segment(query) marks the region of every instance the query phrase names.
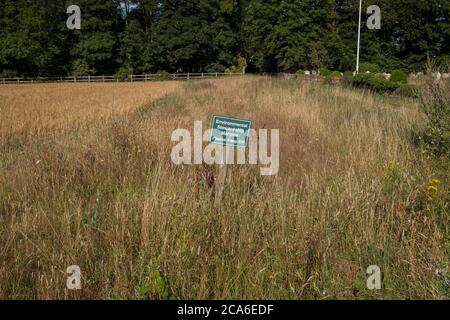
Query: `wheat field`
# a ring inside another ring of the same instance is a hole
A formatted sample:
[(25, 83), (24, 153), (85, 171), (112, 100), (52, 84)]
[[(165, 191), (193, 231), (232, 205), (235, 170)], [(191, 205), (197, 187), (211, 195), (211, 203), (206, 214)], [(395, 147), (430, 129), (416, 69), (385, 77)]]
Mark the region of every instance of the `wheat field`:
[(179, 86), (179, 82), (156, 82), (150, 86), (140, 83), (105, 83), (37, 84), (0, 86), (0, 112), (2, 123), (0, 130), (1, 136), (22, 134), (33, 136), (40, 133), (60, 131), (69, 127), (73, 129), (89, 125), (93, 120), (98, 121), (112, 116), (125, 114), (144, 104), (152, 101), (172, 92)]
[[(375, 95), (366, 91), (255, 76), (206, 80), (183, 83), (26, 85), (22, 86), (0, 86), (0, 299), (405, 299), (449, 299), (448, 277), (441, 271), (448, 267), (448, 198), (449, 159), (430, 159), (414, 142), (413, 129), (422, 127), (424, 120), (416, 100)], [(217, 166), (176, 166), (171, 161), (171, 133), (178, 128), (192, 129), (194, 121), (201, 121), (208, 128), (213, 114), (252, 119), (254, 128), (280, 129), (280, 173), (272, 177), (259, 176), (259, 166), (231, 166), (221, 209), (214, 208), (213, 195)], [(66, 268), (71, 265), (81, 266), (83, 289), (74, 291), (66, 289)], [(371, 291), (366, 288), (367, 268), (372, 265), (378, 265), (383, 273), (382, 290)]]

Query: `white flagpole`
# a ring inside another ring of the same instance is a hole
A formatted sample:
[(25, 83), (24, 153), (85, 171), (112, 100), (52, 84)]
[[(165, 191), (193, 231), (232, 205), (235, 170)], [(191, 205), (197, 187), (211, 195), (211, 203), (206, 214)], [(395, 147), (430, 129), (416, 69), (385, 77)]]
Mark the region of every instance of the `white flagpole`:
[(360, 52), (361, 31), (362, 13), (362, 0), (360, 0), (359, 14), (359, 18), (358, 35), (357, 53), (357, 60), (356, 69), (356, 73), (359, 73)]

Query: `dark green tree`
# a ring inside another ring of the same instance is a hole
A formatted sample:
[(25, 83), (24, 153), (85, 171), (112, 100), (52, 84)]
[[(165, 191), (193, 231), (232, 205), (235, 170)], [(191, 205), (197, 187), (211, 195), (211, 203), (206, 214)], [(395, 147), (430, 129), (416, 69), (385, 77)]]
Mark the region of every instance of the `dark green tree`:
[(63, 2), (49, 2), (42, 0), (27, 1), (25, 0), (2, 0), (0, 7), (0, 63), (3, 73), (7, 70), (22, 76), (46, 76), (64, 73), (69, 58), (67, 54), (70, 46), (68, 40), (68, 34), (65, 28), (65, 15), (66, 9)]
[(158, 55), (155, 59), (156, 64), (167, 70), (174, 71), (181, 70), (185, 72), (204, 71), (222, 71), (233, 62), (233, 50), (237, 45), (237, 37), (227, 20), (228, 16), (232, 15), (237, 5), (235, 1), (223, 0), (167, 0), (161, 2), (161, 15), (154, 27), (154, 37), (155, 51)]
[(89, 0), (79, 0), (77, 4), (81, 9), (81, 30), (77, 30), (73, 31), (75, 38), (74, 46), (71, 51), (71, 63), (72, 67), (71, 72), (80, 74), (84, 73), (91, 74), (113, 74), (117, 68), (117, 58), (119, 50), (119, 36), (121, 24), (121, 15), (118, 2), (109, 0), (99, 0), (94, 2)]
[[(37, 0), (1, 0), (0, 5), (0, 75), (37, 76), (49, 76), (101, 74), (155, 72), (159, 70), (191, 72), (221, 72), (237, 63), (237, 57), (242, 56), (248, 61), (248, 72), (294, 72), (300, 69), (308, 70), (323, 68), (342, 71), (355, 69), (359, 2), (355, 0), (124, 0), (77, 0), (81, 10), (81, 30), (68, 30), (66, 26), (68, 1), (64, 0), (53, 1)], [(364, 0), (361, 42), (361, 62), (376, 64), (384, 71), (399, 69), (406, 71), (423, 70), (428, 57), (444, 64), (450, 60), (450, 0)], [(382, 15), (381, 30), (370, 30), (366, 29), (367, 7), (374, 4), (380, 6)]]

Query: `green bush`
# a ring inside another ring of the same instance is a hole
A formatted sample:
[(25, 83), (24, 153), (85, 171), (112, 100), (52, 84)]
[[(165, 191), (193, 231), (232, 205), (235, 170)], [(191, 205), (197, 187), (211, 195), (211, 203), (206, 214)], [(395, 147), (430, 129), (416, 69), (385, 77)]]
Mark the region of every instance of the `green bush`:
[(345, 71), (343, 77), (344, 83), (349, 84), (351, 84), (353, 81), (353, 72), (349, 71)]
[(296, 74), (299, 75), (304, 75), (304, 70), (300, 69), (298, 70), (297, 70)]
[(88, 63), (84, 60), (80, 59), (78, 59), (73, 62), (71, 72), (72, 76), (78, 77), (94, 75), (95, 73), (95, 69), (90, 67)]
[(438, 156), (445, 156), (450, 157), (450, 81), (436, 81), (430, 75), (425, 83), (423, 83), (420, 88), (420, 95), (421, 109), (428, 119), (425, 131), (420, 135), (427, 151), (431, 154)]
[(329, 77), (338, 79), (342, 78), (342, 76), (341, 72), (338, 71), (334, 71), (330, 73)]
[(384, 75), (380, 74), (373, 74), (359, 73), (353, 78), (352, 85), (356, 87), (369, 89), (381, 93), (393, 93), (397, 95), (411, 97), (417, 97), (417, 88), (413, 85), (407, 84), (400, 82), (396, 82), (386, 79)]
[(218, 62), (213, 62), (209, 64), (205, 67), (205, 72), (210, 73), (222, 73), (225, 71), (226, 67), (220, 63)]
[(370, 89), (379, 92), (384, 92), (391, 93), (398, 89), (400, 86), (399, 84), (389, 81), (383, 77), (378, 76), (373, 74), (359, 73), (353, 79), (353, 86), (357, 87)]
[(129, 66), (122, 66), (114, 76), (116, 80), (122, 81), (129, 80), (131, 75), (133, 74), (133, 68)]
[(392, 72), (391, 79), (389, 79), (393, 82), (395, 82), (407, 84), (408, 82), (408, 77), (406, 73), (402, 70), (395, 70), (393, 71)]
[(247, 66), (247, 62), (245, 58), (239, 55), (237, 59), (238, 61), (238, 66), (240, 73), (245, 73)]
[(144, 63), (144, 64), (140, 69), (141, 72), (147, 74), (151, 73), (154, 67), (153, 65), (148, 63)]
[(0, 78), (14, 78), (18, 76), (18, 72), (15, 70), (6, 69), (1, 71), (0, 72)]
[(172, 79), (171, 78), (171, 74), (166, 71), (158, 71), (156, 74), (156, 80), (160, 81), (164, 81)]
[(437, 128), (431, 124), (428, 124), (424, 130), (419, 134), (419, 139), (423, 146), (426, 153), (432, 155), (440, 157), (441, 156), (446, 156), (450, 158), (450, 133), (448, 132), (442, 131)]
[(359, 72), (364, 73), (370, 72), (371, 73), (375, 74), (379, 72), (380, 72), (380, 67), (376, 64), (375, 64), (364, 62), (365, 63), (361, 63), (359, 68)]
[(320, 68), (319, 73), (321, 76), (327, 77), (331, 75), (331, 71), (325, 67), (321, 67), (323, 68)]
[(401, 96), (413, 98), (418, 98), (419, 96), (418, 90), (416, 86), (411, 84), (400, 84), (398, 89), (396, 89), (394, 93), (399, 96)]

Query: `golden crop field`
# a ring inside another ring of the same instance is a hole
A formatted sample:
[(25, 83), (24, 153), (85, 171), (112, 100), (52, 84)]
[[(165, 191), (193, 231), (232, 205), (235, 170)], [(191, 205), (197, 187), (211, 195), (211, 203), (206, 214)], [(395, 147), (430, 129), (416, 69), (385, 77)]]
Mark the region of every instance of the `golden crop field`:
[[(230, 79), (203, 80), (181, 83), (84, 84), (0, 86), (1, 141), (0, 148), (0, 299), (169, 299), (360, 299), (375, 298), (398, 299), (448, 299), (447, 279), (442, 270), (448, 266), (448, 199), (449, 158), (431, 158), (415, 144), (413, 132), (425, 125), (416, 99), (383, 96), (349, 88), (254, 76)], [(280, 129), (280, 173), (266, 178), (260, 175), (258, 166), (231, 165), (222, 206), (215, 209), (213, 198), (217, 165), (176, 166), (171, 160), (171, 133), (178, 128), (193, 130), (194, 121), (203, 121), (203, 128), (209, 127), (213, 114), (252, 119), (254, 128)], [(73, 291), (66, 289), (66, 268), (78, 264), (82, 273), (82, 289)], [(373, 291), (366, 287), (367, 267), (378, 265), (383, 275), (382, 289)]]
[(139, 107), (174, 91), (180, 84), (175, 82), (154, 83), (150, 86), (146, 84), (138, 83), (119, 84), (113, 83), (88, 83), (52, 84), (37, 84), (0, 86), (0, 115), (2, 122), (0, 129), (1, 136), (19, 133), (33, 135), (49, 130), (57, 130), (88, 125), (94, 120), (106, 119), (116, 115), (121, 115), (134, 110)]

